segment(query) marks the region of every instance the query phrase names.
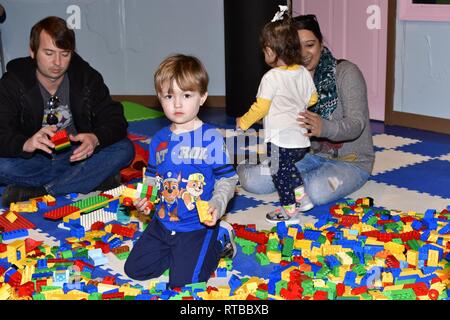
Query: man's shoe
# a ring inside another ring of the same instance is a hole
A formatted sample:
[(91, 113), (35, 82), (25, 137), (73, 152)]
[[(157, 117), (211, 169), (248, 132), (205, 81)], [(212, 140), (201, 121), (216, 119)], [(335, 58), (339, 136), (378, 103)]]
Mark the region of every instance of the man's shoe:
[(231, 259), (235, 257), (237, 252), (236, 244), (234, 239), (235, 237), (235, 233), (233, 228), (228, 222), (221, 220), (219, 224), (218, 238), (217, 238), (222, 244), (223, 249), (222, 253), (221, 258), (231, 258)]
[(117, 174), (114, 174), (105, 179), (95, 190), (106, 191), (119, 187), (122, 183), (121, 182), (121, 178), (120, 173), (115, 173)]
[(44, 187), (22, 187), (11, 185), (6, 186), (2, 195), (2, 206), (6, 208), (10, 206), (10, 204), (16, 202), (25, 201), (31, 198), (39, 197), (48, 194), (48, 193)]

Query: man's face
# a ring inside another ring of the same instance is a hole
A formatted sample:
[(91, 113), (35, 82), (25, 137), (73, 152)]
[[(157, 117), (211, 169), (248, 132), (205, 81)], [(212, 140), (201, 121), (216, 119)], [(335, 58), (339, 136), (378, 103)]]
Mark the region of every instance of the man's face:
[(43, 30), (40, 35), (40, 44), (38, 49), (36, 53), (30, 50), (30, 56), (36, 60), (37, 66), (38, 78), (43, 78), (52, 82), (56, 81), (62, 77), (67, 70), (72, 56), (72, 50), (61, 49), (56, 46), (53, 39), (47, 32)]

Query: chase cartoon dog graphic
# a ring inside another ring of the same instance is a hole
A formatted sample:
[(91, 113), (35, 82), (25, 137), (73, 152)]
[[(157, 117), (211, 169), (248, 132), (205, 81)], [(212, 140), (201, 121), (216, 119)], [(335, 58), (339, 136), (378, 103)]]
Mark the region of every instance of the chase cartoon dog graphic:
[(160, 191), (161, 200), (161, 204), (160, 208), (158, 212), (158, 216), (162, 219), (165, 217), (166, 213), (168, 214), (170, 221), (179, 221), (178, 214), (178, 199), (180, 192), (179, 185), (181, 181), (181, 172), (176, 179), (171, 171), (169, 171), (164, 175), (162, 183), (162, 187)]
[(200, 173), (195, 173), (189, 175), (188, 179), (182, 179), (183, 182), (186, 182), (186, 189), (183, 189), (180, 194), (180, 198), (183, 198), (184, 203), (188, 210), (193, 210), (195, 207), (195, 203), (197, 200), (201, 200), (200, 197), (203, 192), (204, 185), (206, 185), (204, 176)]

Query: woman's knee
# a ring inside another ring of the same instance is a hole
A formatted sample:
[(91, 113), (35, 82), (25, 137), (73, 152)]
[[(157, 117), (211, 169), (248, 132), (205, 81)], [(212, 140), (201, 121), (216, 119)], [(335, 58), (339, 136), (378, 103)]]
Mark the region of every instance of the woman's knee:
[(252, 193), (259, 194), (267, 194), (275, 192), (276, 190), (273, 184), (270, 174), (264, 174), (264, 168), (260, 165), (256, 165), (242, 164), (237, 167), (237, 173), (239, 177), (239, 182), (242, 188), (247, 191)]

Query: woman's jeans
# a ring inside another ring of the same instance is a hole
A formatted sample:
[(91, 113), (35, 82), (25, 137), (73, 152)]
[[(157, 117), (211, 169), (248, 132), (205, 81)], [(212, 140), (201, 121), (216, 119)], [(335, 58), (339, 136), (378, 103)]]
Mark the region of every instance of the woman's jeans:
[[(352, 164), (347, 162), (327, 159), (323, 157), (311, 154), (307, 154), (302, 160), (295, 164), (300, 173), (304, 182), (305, 191), (315, 205), (320, 205), (329, 203), (345, 197), (350, 194), (359, 189), (367, 182), (369, 175), (367, 172)], [(246, 164), (241, 164), (237, 168), (240, 184), (246, 191), (257, 194), (267, 194), (275, 192), (276, 190), (271, 178), (268, 165), (263, 163), (258, 165)]]
[(55, 196), (71, 193), (89, 193), (101, 184), (108, 177), (119, 172), (121, 168), (128, 166), (134, 158), (134, 148), (132, 143), (129, 139), (125, 138), (116, 143), (98, 150), (90, 157), (84, 160), (73, 163), (70, 162), (70, 157), (76, 147), (73, 146), (66, 150), (49, 155), (39, 152), (29, 159), (19, 158), (0, 158), (0, 184), (5, 185), (12, 185), (28, 187), (44, 186), (48, 193)]

